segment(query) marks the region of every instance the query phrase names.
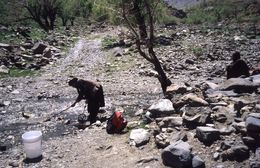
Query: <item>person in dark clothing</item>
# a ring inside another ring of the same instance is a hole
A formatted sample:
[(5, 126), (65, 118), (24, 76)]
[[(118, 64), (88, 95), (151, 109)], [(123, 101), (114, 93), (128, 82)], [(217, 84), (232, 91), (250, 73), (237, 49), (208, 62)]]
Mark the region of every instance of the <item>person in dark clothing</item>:
[(88, 120), (92, 123), (96, 122), (96, 118), (100, 107), (104, 107), (105, 105), (103, 90), (102, 85), (101, 85), (98, 83), (92, 81), (84, 80), (76, 78), (74, 78), (68, 82), (69, 86), (71, 86), (77, 89), (78, 93), (78, 96), (76, 100), (71, 106), (72, 107), (73, 107), (79, 102), (83, 99), (87, 101), (86, 102), (88, 105), (88, 109), (89, 115)]
[(246, 77), (250, 76), (249, 69), (249, 68), (245, 61), (240, 58), (240, 54), (239, 52), (235, 52), (234, 54), (233, 52), (232, 58), (233, 62), (229, 65), (227, 67), (227, 79), (231, 78), (235, 78), (243, 76)]

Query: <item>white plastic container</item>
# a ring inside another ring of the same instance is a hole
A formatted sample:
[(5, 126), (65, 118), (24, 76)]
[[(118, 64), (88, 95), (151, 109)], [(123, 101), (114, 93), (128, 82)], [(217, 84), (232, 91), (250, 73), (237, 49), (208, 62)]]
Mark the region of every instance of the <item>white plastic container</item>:
[(42, 137), (42, 132), (40, 131), (28, 131), (30, 132), (25, 132), (22, 136), (22, 138), (24, 146), (24, 150), (26, 154), (26, 157), (30, 159), (36, 158), (41, 156), (42, 154), (42, 149), (41, 145)]

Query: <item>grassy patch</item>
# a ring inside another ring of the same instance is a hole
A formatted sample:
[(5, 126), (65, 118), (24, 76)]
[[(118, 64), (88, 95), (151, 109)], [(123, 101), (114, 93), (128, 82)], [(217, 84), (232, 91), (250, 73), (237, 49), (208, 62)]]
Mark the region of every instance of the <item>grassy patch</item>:
[(39, 73), (38, 71), (34, 70), (24, 69), (12, 68), (10, 69), (8, 74), (0, 74), (0, 78), (11, 77), (20, 77), (33, 76)]
[(105, 48), (111, 48), (117, 40), (115, 37), (113, 37), (109, 36), (111, 37), (106, 37), (102, 39), (102, 47)]
[(203, 51), (204, 53), (203, 49), (199, 47), (194, 47), (196, 48), (192, 48), (192, 52), (193, 52), (195, 56), (199, 57), (199, 56), (203, 55)]
[(124, 55), (120, 57), (116, 57), (111, 53), (113, 52), (107, 52), (106, 62), (105, 66), (101, 68), (97, 66), (97, 68), (93, 70), (96, 74), (97, 75), (104, 73), (106, 73), (108, 76), (111, 75), (116, 72), (120, 71), (124, 71), (130, 69), (135, 65), (136, 61), (135, 56), (132, 55), (132, 53), (129, 53)]
[(47, 37), (47, 33), (41, 29), (37, 28), (32, 28), (30, 34), (29, 32), (30, 37), (34, 40), (39, 40), (43, 39)]

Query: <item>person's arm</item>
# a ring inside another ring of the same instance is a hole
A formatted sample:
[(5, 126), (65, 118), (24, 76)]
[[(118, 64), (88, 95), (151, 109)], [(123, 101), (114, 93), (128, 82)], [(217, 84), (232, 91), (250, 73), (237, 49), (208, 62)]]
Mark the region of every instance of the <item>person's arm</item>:
[(83, 95), (79, 89), (77, 89), (78, 92), (78, 96), (76, 100), (71, 106), (72, 107), (73, 107), (79, 102), (83, 99)]

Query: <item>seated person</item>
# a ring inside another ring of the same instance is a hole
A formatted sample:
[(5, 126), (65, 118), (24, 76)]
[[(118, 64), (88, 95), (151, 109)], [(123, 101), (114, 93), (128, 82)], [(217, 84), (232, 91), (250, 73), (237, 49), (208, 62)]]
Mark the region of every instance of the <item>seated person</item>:
[(227, 69), (227, 79), (231, 78), (235, 78), (242, 77), (240, 76), (246, 77), (250, 76), (249, 69), (248, 65), (245, 62), (245, 61), (240, 58), (240, 54), (239, 52), (235, 52), (234, 54), (233, 52), (232, 58), (233, 62), (229, 65), (228, 64), (226, 71)]

